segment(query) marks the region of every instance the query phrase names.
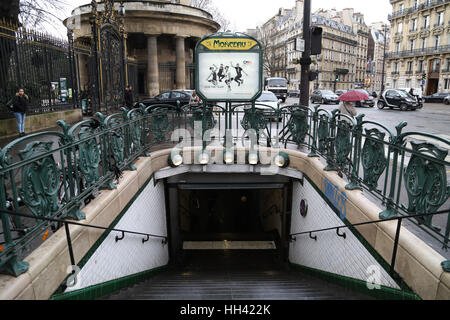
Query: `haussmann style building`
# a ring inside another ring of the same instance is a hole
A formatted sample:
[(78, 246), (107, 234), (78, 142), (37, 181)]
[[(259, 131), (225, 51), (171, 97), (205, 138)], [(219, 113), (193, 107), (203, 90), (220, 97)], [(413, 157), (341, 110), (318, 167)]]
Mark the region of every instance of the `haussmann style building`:
[(428, 95), (438, 92), (450, 92), (450, 1), (446, 0), (390, 0), (394, 10), (389, 16), (392, 34), (387, 55), (387, 77), (386, 84), (388, 88), (417, 88), (422, 87), (424, 94)]

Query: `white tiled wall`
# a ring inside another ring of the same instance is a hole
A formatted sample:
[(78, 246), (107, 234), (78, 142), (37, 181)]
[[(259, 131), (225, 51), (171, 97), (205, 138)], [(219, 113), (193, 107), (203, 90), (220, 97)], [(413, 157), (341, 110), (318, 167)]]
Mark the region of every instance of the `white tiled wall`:
[[(121, 236), (121, 233), (115, 232), (111, 232), (87, 262), (79, 273), (77, 277), (78, 282), (75, 286), (67, 289), (66, 292), (72, 291), (153, 269), (168, 264), (168, 244), (163, 246), (160, 238), (151, 238), (148, 242), (142, 243), (143, 236), (126, 234), (124, 240), (117, 242), (115, 240), (116, 235)], [(158, 183), (156, 188), (152, 180), (129, 208), (119, 222), (114, 228), (119, 229), (166, 236), (167, 234), (164, 188), (163, 183)]]
[[(317, 241), (310, 238), (308, 234), (297, 236), (295, 241), (290, 244), (289, 258), (290, 262), (296, 264), (344, 276), (390, 287), (400, 289), (395, 282), (349, 229), (345, 228), (340, 231), (346, 233), (346, 239), (340, 237), (336, 234), (336, 230), (328, 231), (312, 234), (317, 237)], [(293, 210), (291, 224), (291, 233), (298, 233), (338, 226), (345, 225), (342, 221), (313, 187), (305, 178), (303, 187), (299, 182), (294, 182), (293, 193)], [(309, 208), (306, 217), (302, 217), (299, 212), (300, 200), (307, 199)], [(374, 270), (376, 270), (378, 276), (375, 278)], [(377, 277), (380, 281), (374, 281)]]

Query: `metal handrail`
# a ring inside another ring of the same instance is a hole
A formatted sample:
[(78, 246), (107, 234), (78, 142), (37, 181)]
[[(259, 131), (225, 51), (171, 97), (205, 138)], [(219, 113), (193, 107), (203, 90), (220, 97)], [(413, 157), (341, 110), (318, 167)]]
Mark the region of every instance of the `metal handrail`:
[(385, 219), (365, 222), (353, 224), (347, 224), (343, 226), (339, 226), (321, 229), (306, 231), (297, 233), (293, 233), (289, 234), (289, 242), (297, 241), (295, 236), (309, 234), (309, 237), (317, 242), (317, 236), (313, 236), (313, 234), (327, 231), (336, 230), (337, 235), (340, 237), (346, 238), (346, 233), (339, 233), (340, 229), (355, 227), (359, 226), (368, 225), (391, 221), (398, 221), (397, 225), (396, 234), (394, 241), (394, 245), (390, 268), (390, 272), (391, 276), (395, 276), (395, 272), (394, 270), (400, 234), (401, 226), (403, 219), (410, 219), (437, 215), (450, 213), (450, 209), (447, 209), (433, 213), (417, 214), (406, 216), (393, 217)]
[[(157, 238), (162, 239), (162, 244), (164, 245), (168, 243), (168, 237), (166, 236), (156, 235), (152, 234), (126, 230), (99, 226), (87, 224), (66, 220), (55, 218), (46, 217), (33, 215), (9, 210), (5, 210), (0, 208), (0, 214), (6, 214), (11, 216), (15, 216), (34, 219), (37, 220), (42, 220), (50, 222), (55, 222), (60, 223), (65, 225), (65, 229), (71, 261), (72, 265), (76, 265), (74, 257), (69, 228), (68, 227), (69, 225), (73, 225), (107, 231), (121, 232), (122, 233), (121, 237), (116, 235), (115, 241), (117, 242), (123, 240), (125, 236), (125, 234), (129, 234), (145, 236), (147, 238), (142, 239), (142, 243), (148, 242), (150, 238)], [(8, 251), (9, 247), (4, 250)]]

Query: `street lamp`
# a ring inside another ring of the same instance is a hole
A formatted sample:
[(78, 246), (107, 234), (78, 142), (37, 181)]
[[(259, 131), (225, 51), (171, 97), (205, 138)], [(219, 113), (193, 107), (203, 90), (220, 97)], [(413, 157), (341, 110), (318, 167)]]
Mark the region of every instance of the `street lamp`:
[(380, 95), (384, 92), (385, 86), (384, 82), (385, 74), (385, 67), (386, 49), (387, 31), (387, 25), (382, 25), (383, 29), (384, 35), (383, 33), (384, 39), (383, 57), (382, 72), (382, 77), (381, 90)]

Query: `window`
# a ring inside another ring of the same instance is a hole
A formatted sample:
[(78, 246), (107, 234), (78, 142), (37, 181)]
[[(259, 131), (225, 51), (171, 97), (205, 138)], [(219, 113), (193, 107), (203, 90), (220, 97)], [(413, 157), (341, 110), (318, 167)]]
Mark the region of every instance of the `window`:
[(434, 59), (433, 62), (432, 72), (437, 73), (435, 72), (439, 72), (440, 68), (440, 59)]
[(396, 48), (396, 53), (399, 53), (400, 49), (400, 42), (398, 42), (395, 44)]
[(399, 23), (398, 25), (398, 29), (397, 33), (402, 33), (403, 29), (403, 23)]
[(398, 72), (398, 62), (395, 62), (394, 65), (394, 72)]
[(414, 6), (413, 4), (414, 9), (417, 9), (419, 4), (419, 0), (414, 0)]
[(422, 60), (421, 59), (418, 63), (418, 70), (419, 72), (423, 72), (424, 70), (424, 61)]
[(411, 72), (412, 72), (413, 67), (413, 63), (414, 62), (410, 61), (408, 63), (408, 71)]
[(424, 49), (425, 49), (426, 45), (426, 38), (422, 38), (422, 39), (421, 43), (422, 41), (421, 48)]
[(437, 24), (438, 26), (442, 26), (444, 23), (444, 12), (440, 12), (438, 13), (437, 14)]
[(450, 89), (450, 79), (444, 79), (444, 89), (446, 90)]
[(400, 4), (399, 5), (399, 11), (403, 11), (404, 9), (404, 4), (402, 3)]
[(450, 71), (450, 58), (447, 58), (446, 62), (447, 60), (446, 66), (447, 64), (447, 66), (446, 70), (449, 71)]
[(429, 27), (429, 15), (425, 16), (424, 17), (424, 23), (423, 28), (425, 29)]
[(435, 49), (437, 49), (439, 47), (440, 43), (440, 36), (438, 35), (439, 36), (435, 36)]
[(417, 19), (412, 19), (411, 22), (411, 31), (416, 31), (417, 27)]
[(415, 40), (410, 40), (410, 51), (413, 51), (414, 49)]
[(411, 81), (412, 80), (408, 79), (406, 81), (406, 87), (409, 88), (411, 87)]

